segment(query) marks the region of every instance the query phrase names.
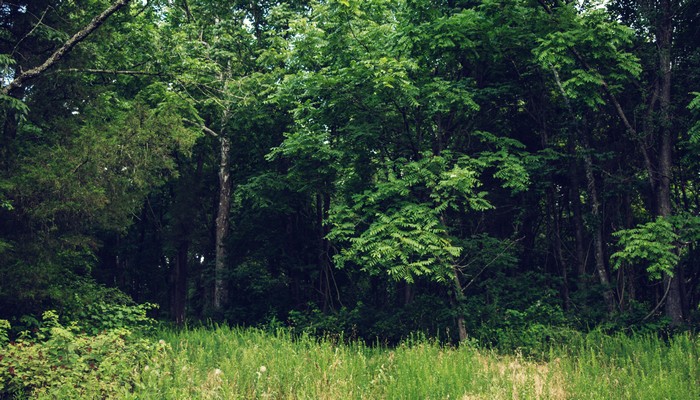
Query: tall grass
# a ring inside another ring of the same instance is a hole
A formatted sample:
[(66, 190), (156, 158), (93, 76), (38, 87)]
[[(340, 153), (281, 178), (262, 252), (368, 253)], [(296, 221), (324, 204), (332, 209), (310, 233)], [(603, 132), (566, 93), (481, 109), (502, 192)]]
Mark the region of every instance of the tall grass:
[(566, 377), (570, 392), (580, 394), (577, 398), (600, 399), (616, 398), (629, 399), (700, 399), (700, 352), (698, 348), (698, 336), (689, 334), (678, 335), (666, 342), (653, 335), (635, 336), (616, 335), (612, 337), (596, 332), (588, 335), (573, 343), (569, 347), (555, 350), (560, 358), (554, 358), (553, 363), (559, 364), (558, 368)]
[(414, 339), (392, 349), (358, 343), (343, 344), (333, 339), (318, 339), (308, 336), (293, 337), (284, 329), (273, 333), (252, 329), (219, 327), (212, 329), (167, 330), (160, 332), (160, 338), (169, 344), (169, 350), (152, 360), (152, 364), (134, 371), (137, 383), (135, 391), (124, 394), (124, 398), (145, 399), (695, 399), (700, 398), (700, 363), (697, 336), (680, 335), (667, 343), (652, 336), (633, 337), (617, 336), (612, 337), (594, 333), (574, 339), (569, 345), (552, 348), (544, 361), (529, 360), (518, 355), (504, 355), (467, 345), (456, 348), (443, 346), (431, 340)]

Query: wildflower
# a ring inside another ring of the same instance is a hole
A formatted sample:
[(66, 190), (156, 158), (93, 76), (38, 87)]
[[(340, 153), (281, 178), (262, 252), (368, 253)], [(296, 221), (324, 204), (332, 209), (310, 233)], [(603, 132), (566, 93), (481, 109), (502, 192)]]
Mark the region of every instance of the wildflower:
[(214, 370), (214, 375), (217, 376), (221, 375), (222, 373), (222, 371), (221, 370), (217, 368), (217, 369)]
[(260, 373), (264, 373), (268, 370), (267, 369), (264, 365), (259, 368)]
[(144, 371), (149, 371), (150, 368), (147, 364), (144, 368)]
[(159, 344), (163, 346), (167, 343), (162, 339), (160, 341), (159, 339)]

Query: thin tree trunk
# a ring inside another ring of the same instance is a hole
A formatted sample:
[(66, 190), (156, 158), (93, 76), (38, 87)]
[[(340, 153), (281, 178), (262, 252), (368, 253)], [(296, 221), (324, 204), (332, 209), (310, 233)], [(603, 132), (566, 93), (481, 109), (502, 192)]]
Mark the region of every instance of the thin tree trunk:
[(568, 148), (571, 156), (571, 160), (569, 164), (569, 180), (571, 184), (570, 193), (570, 201), (572, 206), (575, 241), (575, 260), (578, 279), (582, 279), (587, 276), (586, 265), (586, 253), (584, 241), (584, 232), (585, 230), (583, 221), (581, 200), (580, 197), (580, 182), (577, 164), (573, 156), (575, 153), (575, 144), (573, 138), (569, 138)]
[(457, 325), (459, 337), (460, 342), (464, 342), (468, 338), (464, 313), (461, 311), (461, 307), (463, 306), (465, 298), (462, 285), (459, 276), (459, 271), (456, 266), (453, 266), (453, 287), (455, 295), (455, 306), (457, 309)]
[(593, 236), (595, 267), (600, 283), (603, 287), (603, 296), (608, 309), (608, 312), (612, 314), (615, 310), (614, 298), (605, 262), (604, 242), (603, 238), (602, 223), (601, 203), (598, 196), (596, 185), (596, 180), (593, 171), (593, 165), (592, 158), (588, 152), (589, 148), (587, 135), (582, 134), (582, 139), (584, 147), (584, 152), (583, 157), (585, 174), (587, 182), (587, 189), (591, 206), (591, 211), (593, 222), (592, 232)]
[(568, 277), (567, 264), (564, 258), (562, 249), (560, 221), (561, 217), (559, 208), (555, 200), (556, 198), (555, 188), (553, 186), (548, 189), (548, 199), (550, 212), (552, 216), (551, 240), (554, 257), (558, 272), (562, 278), (562, 282), (560, 286), (560, 295), (562, 299), (563, 306), (565, 310), (569, 310), (570, 302), (568, 284)]
[[(636, 268), (620, 268), (620, 270), (625, 272), (625, 278), (627, 283), (627, 287), (629, 300), (637, 300), (637, 287), (638, 273)], [(625, 192), (623, 198), (625, 229), (629, 229), (633, 227), (634, 221), (632, 207), (632, 200), (629, 192)]]
[(320, 274), (319, 291), (322, 297), (322, 308), (324, 312), (334, 308), (333, 294), (335, 294), (339, 303), (340, 301), (340, 295), (336, 284), (330, 259), (330, 242), (326, 237), (329, 232), (330, 227), (325, 222), (329, 212), (330, 206), (330, 194), (326, 193), (323, 194), (319, 193), (316, 195), (317, 229), (317, 244), (317, 263)]
[(317, 266), (319, 270), (319, 292), (321, 296), (322, 309), (324, 312), (330, 310), (332, 301), (331, 294), (331, 285), (329, 271), (327, 248), (327, 242), (325, 238), (324, 216), (325, 208), (322, 193), (316, 193), (316, 223), (317, 235), (316, 239), (317, 245)]
[(571, 123), (583, 148), (582, 156), (584, 163), (584, 170), (587, 183), (587, 190), (589, 199), (591, 206), (591, 213), (594, 221), (592, 230), (594, 246), (594, 255), (596, 271), (601, 285), (603, 286), (603, 296), (609, 313), (612, 314), (615, 310), (614, 295), (611, 287), (605, 262), (604, 243), (603, 238), (601, 204), (597, 191), (595, 176), (593, 170), (593, 163), (592, 158), (589, 152), (591, 148), (587, 134), (583, 132), (576, 120), (574, 112), (562, 85), (558, 74), (556, 70), (552, 69), (556, 84), (565, 102), (572, 119)]
[(223, 134), (219, 135), (220, 145), (219, 186), (219, 201), (216, 221), (215, 256), (215, 277), (213, 305), (215, 311), (220, 312), (226, 304), (228, 300), (228, 295), (226, 275), (226, 260), (227, 256), (226, 249), (226, 240), (228, 236), (229, 228), (229, 220), (231, 193), (232, 182), (231, 182), (229, 161), (230, 157), (230, 140)]
[(403, 293), (403, 304), (404, 306), (408, 306), (413, 300), (414, 296), (414, 284), (409, 282), (404, 282)]
[(173, 270), (172, 281), (173, 286), (172, 288), (171, 311), (175, 321), (178, 326), (183, 326), (186, 318), (187, 288), (188, 260), (189, 240), (182, 240), (179, 244)]

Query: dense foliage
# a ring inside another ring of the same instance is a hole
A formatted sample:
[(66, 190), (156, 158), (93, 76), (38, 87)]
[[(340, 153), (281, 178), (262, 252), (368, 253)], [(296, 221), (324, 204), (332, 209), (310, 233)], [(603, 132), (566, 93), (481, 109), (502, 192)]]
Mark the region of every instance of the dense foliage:
[[(0, 3), (1, 126), (0, 149), (0, 318), (11, 321), (10, 337), (27, 328), (60, 329), (54, 340), (78, 334), (55, 320), (41, 325), (37, 317), (50, 308), (71, 320), (131, 312), (134, 302), (160, 304), (160, 317), (178, 323), (210, 319), (245, 325), (289, 326), (301, 332), (331, 331), (354, 337), (396, 342), (414, 330), (452, 340), (478, 339), (486, 343), (516, 348), (556, 338), (560, 328), (655, 330), (695, 325), (700, 301), (700, 177), (700, 79), (700, 1), (692, 0), (581, 2), (518, 0), (446, 0), (210, 1), (20, 0)], [(96, 335), (83, 344), (94, 348), (106, 338)]]

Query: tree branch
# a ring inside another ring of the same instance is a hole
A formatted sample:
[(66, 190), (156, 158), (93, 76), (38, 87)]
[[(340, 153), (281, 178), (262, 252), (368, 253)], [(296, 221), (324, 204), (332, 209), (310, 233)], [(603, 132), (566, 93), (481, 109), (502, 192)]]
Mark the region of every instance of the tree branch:
[(85, 73), (96, 74), (119, 75), (130, 75), (153, 76), (161, 76), (165, 74), (157, 72), (153, 72), (133, 70), (116, 70), (94, 69), (89, 69), (69, 68), (67, 69), (61, 69), (56, 71), (56, 73)]
[(206, 126), (206, 125), (202, 124), (183, 118), (182, 121), (190, 124), (200, 128), (204, 132), (214, 137), (219, 137), (220, 135), (215, 131)]
[(87, 25), (81, 30), (75, 34), (50, 56), (44, 63), (39, 66), (23, 72), (12, 81), (7, 86), (3, 87), (1, 93), (7, 95), (14, 89), (20, 87), (27, 81), (36, 78), (49, 68), (55, 64), (71, 51), (74, 47), (102, 25), (110, 16), (128, 4), (132, 0), (116, 0), (113, 4), (96, 17)]
[(38, 21), (27, 34), (16, 43), (11, 54), (14, 54), (19, 46), (27, 37), (31, 36), (38, 27), (42, 24), (45, 17), (48, 11), (51, 7), (49, 5), (44, 11)]

